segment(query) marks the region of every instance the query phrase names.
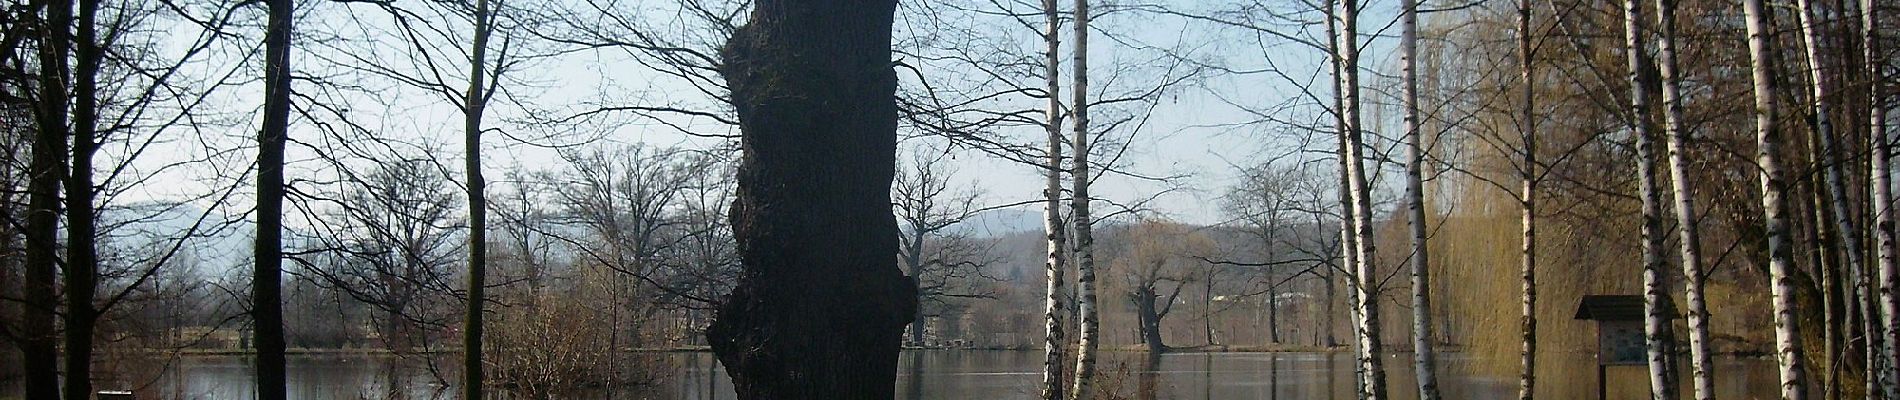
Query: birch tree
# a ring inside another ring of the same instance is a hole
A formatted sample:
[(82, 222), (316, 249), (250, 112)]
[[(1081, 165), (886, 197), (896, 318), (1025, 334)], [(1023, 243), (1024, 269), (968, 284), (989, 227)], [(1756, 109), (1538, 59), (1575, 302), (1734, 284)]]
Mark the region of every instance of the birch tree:
[(1900, 279), (1896, 259), (1900, 250), (1896, 245), (1892, 190), (1890, 182), (1892, 149), (1887, 131), (1886, 59), (1880, 44), (1879, 3), (1873, 0), (1861, 0), (1861, 34), (1869, 97), (1869, 147), (1872, 153), (1869, 174), (1876, 241), (1879, 322), (1866, 321), (1870, 324), (1879, 323), (1883, 343), (1879, 373), (1884, 396), (1889, 399), (1900, 398), (1900, 352), (1895, 352), (1900, 346), (1900, 298), (1896, 297), (1896, 279)]
[(1046, 255), (1045, 261), (1046, 281), (1044, 359), (1041, 398), (1045, 400), (1063, 400), (1062, 366), (1065, 360), (1063, 350), (1067, 343), (1062, 318), (1066, 313), (1063, 301), (1066, 294), (1064, 271), (1068, 268), (1068, 238), (1061, 214), (1063, 145), (1062, 128), (1064, 113), (1060, 92), (1059, 72), (1060, 26), (1059, 4), (1057, 0), (1043, 0), (1042, 5), (1045, 29), (1042, 33), (1045, 49), (1043, 54), (1045, 94), (1047, 103), (1043, 125), (1047, 137), (1043, 164), (1038, 166), (1046, 179), (1043, 194), (1043, 221)]
[(1697, 211), (1694, 200), (1687, 155), (1690, 133), (1684, 126), (1680, 75), (1677, 57), (1676, 0), (1657, 0), (1655, 4), (1657, 16), (1658, 43), (1657, 62), (1662, 83), (1661, 92), (1663, 107), (1664, 134), (1667, 141), (1669, 166), (1672, 185), (1685, 298), (1694, 393), (1696, 400), (1710, 400), (1714, 399), (1713, 367), (1709, 347), (1708, 313), (1703, 292), (1704, 282)]
[(1783, 139), (1778, 131), (1778, 116), (1774, 107), (1775, 78), (1771, 72), (1773, 57), (1769, 25), (1770, 12), (1762, 0), (1743, 0), (1750, 55), (1758, 149), (1757, 163), (1761, 169), (1763, 219), (1768, 247), (1770, 281), (1773, 309), (1774, 335), (1780, 394), (1782, 400), (1805, 400), (1807, 395), (1800, 322), (1796, 313), (1795, 287), (1793, 275), (1797, 272), (1793, 259), (1785, 198), (1788, 186), (1778, 155)]
[(1338, 49), (1343, 79), (1345, 126), (1345, 154), (1339, 155), (1346, 160), (1347, 193), (1352, 207), (1348, 212), (1357, 260), (1353, 267), (1356, 283), (1356, 333), (1361, 344), (1359, 361), (1363, 374), (1360, 391), (1366, 399), (1381, 400), (1386, 398), (1385, 375), (1383, 365), (1377, 288), (1381, 281), (1376, 272), (1376, 248), (1373, 242), (1374, 232), (1368, 173), (1365, 166), (1365, 142), (1362, 122), (1359, 71), (1358, 17), (1361, 5), (1358, 0), (1345, 0), (1340, 3), (1340, 45)]
[(1432, 347), (1432, 319), (1426, 222), (1423, 188), (1423, 165), (1424, 151), (1422, 140), (1418, 80), (1418, 0), (1405, 0), (1401, 17), (1401, 45), (1404, 124), (1407, 156), (1406, 165), (1406, 195), (1412, 254), (1410, 258), (1412, 303), (1414, 362), (1417, 388), (1420, 400), (1435, 400), (1439, 398), (1435, 368), (1435, 357)]
[(1675, 376), (1668, 363), (1672, 355), (1667, 340), (1673, 327), (1666, 304), (1667, 289), (1663, 270), (1664, 264), (1665, 233), (1662, 226), (1660, 189), (1656, 177), (1654, 134), (1652, 130), (1648, 86), (1643, 77), (1647, 48), (1643, 24), (1642, 5), (1639, 0), (1624, 0), (1624, 33), (1627, 67), (1627, 80), (1631, 92), (1625, 110), (1627, 125), (1636, 141), (1636, 160), (1639, 185), (1638, 196), (1641, 203), (1641, 223), (1644, 300), (1644, 334), (1651, 398), (1659, 400), (1674, 399), (1677, 394)]
[(1520, 121), (1523, 152), (1523, 164), (1519, 169), (1521, 186), (1519, 197), (1521, 212), (1520, 278), (1521, 284), (1520, 356), (1519, 400), (1533, 400), (1535, 392), (1537, 320), (1536, 315), (1536, 218), (1537, 158), (1538, 154), (1534, 89), (1536, 85), (1531, 30), (1532, 0), (1519, 0), (1517, 7), (1517, 28), (1516, 36), (1519, 60)]
[(1072, 111), (1074, 118), (1071, 148), (1073, 155), (1071, 175), (1072, 179), (1071, 220), (1073, 225), (1075, 261), (1078, 273), (1077, 285), (1078, 311), (1078, 339), (1074, 385), (1071, 392), (1072, 399), (1083, 400), (1094, 398), (1095, 363), (1100, 329), (1097, 302), (1095, 265), (1092, 230), (1093, 218), (1090, 212), (1091, 197), (1089, 189), (1092, 178), (1089, 162), (1090, 145), (1089, 124), (1088, 76), (1089, 0), (1075, 0), (1073, 11), (1073, 32), (1074, 38)]

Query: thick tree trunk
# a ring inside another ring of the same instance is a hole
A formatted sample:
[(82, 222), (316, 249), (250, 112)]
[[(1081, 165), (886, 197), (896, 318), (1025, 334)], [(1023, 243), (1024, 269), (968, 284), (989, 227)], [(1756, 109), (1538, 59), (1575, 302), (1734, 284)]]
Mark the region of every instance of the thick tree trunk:
[(64, 397), (68, 400), (89, 400), (92, 396), (91, 368), (94, 348), (93, 337), (97, 313), (93, 300), (98, 287), (97, 220), (94, 204), (93, 159), (98, 147), (97, 140), (98, 113), (97, 80), (102, 57), (96, 30), (96, 18), (99, 0), (80, 0), (74, 49), (76, 65), (73, 76), (73, 89), (71, 163), (65, 184), (65, 206), (67, 213), (67, 255), (65, 266), (66, 286), (65, 343), (66, 357), (65, 362)]
[(1424, 151), (1422, 139), (1417, 66), (1418, 0), (1406, 0), (1402, 12), (1401, 43), (1405, 115), (1404, 119), (1407, 148), (1406, 198), (1408, 205), (1408, 218), (1411, 237), (1411, 276), (1414, 364), (1418, 394), (1420, 400), (1435, 400), (1440, 397), (1435, 370), (1435, 356), (1432, 346), (1433, 328), (1429, 294), (1430, 282), (1423, 180)]
[(1045, 48), (1044, 59), (1046, 93), (1048, 102), (1044, 120), (1047, 139), (1043, 169), (1045, 180), (1043, 201), (1046, 258), (1045, 262), (1046, 284), (1044, 359), (1041, 398), (1045, 400), (1064, 400), (1065, 384), (1062, 380), (1064, 363), (1065, 331), (1062, 320), (1066, 313), (1062, 299), (1066, 294), (1064, 273), (1067, 268), (1068, 240), (1061, 215), (1062, 207), (1062, 123), (1064, 118), (1059, 81), (1060, 20), (1057, 0), (1043, 0), (1043, 9), (1046, 26), (1044, 33)]
[(725, 300), (707, 334), (716, 355), (726, 367), (740, 399), (892, 399), (902, 331), (916, 311), (915, 286), (890, 259), (897, 250), (898, 231), (889, 197), (895, 167), (896, 135), (895, 74), (891, 67), (891, 32), (895, 2), (891, 0), (756, 1), (747, 25), (736, 31), (724, 49), (722, 73), (729, 84), (740, 121), (743, 153), (731, 216), (743, 267), (737, 286)]
[[(487, 46), (493, 32), (491, 7), (488, 0), (474, 0), (473, 25), (468, 89), (463, 98), (465, 162), (465, 172), (469, 220), (467, 298), (463, 333), (463, 399), (468, 400), (481, 400), (486, 387), (484, 380), (483, 349), (487, 248), (487, 205), (481, 156), (483, 121), (486, 103), (491, 89), (485, 87), (487, 52)], [(619, 348), (610, 348), (609, 358), (618, 356)]]
[(1703, 295), (1704, 282), (1702, 269), (1697, 209), (1694, 204), (1694, 193), (1690, 181), (1688, 152), (1689, 131), (1684, 127), (1680, 76), (1676, 50), (1676, 0), (1657, 0), (1658, 46), (1658, 61), (1661, 78), (1665, 131), (1667, 141), (1670, 173), (1674, 195), (1686, 307), (1694, 396), (1698, 400), (1714, 400), (1713, 366), (1709, 346), (1708, 312)]
[(1536, 318), (1536, 231), (1535, 206), (1537, 175), (1537, 144), (1534, 91), (1535, 87), (1531, 32), (1531, 0), (1519, 0), (1517, 11), (1517, 40), (1520, 65), (1521, 127), (1520, 135), (1523, 143), (1523, 163), (1520, 169), (1521, 238), (1520, 251), (1520, 266), (1521, 295), (1519, 400), (1533, 400), (1535, 393), (1537, 316)]
[(1087, 60), (1090, 16), (1088, 0), (1076, 0), (1074, 7), (1074, 76), (1072, 104), (1074, 118), (1072, 148), (1073, 154), (1071, 215), (1074, 231), (1078, 286), (1079, 336), (1076, 359), (1075, 382), (1071, 395), (1078, 400), (1093, 399), (1093, 385), (1096, 369), (1096, 356), (1100, 332), (1096, 288), (1096, 277), (1093, 243), (1090, 187), (1092, 180), (1089, 163), (1090, 139)]
[(1788, 206), (1784, 200), (1787, 184), (1778, 159), (1782, 139), (1777, 129), (1777, 116), (1774, 107), (1774, 82), (1771, 72), (1772, 53), (1768, 27), (1769, 11), (1762, 0), (1743, 0), (1751, 60), (1754, 91), (1759, 166), (1761, 170), (1763, 210), (1769, 257), (1776, 359), (1779, 367), (1780, 395), (1783, 400), (1802, 400), (1806, 398), (1803, 352), (1796, 306), (1794, 276), (1797, 272), (1793, 260), (1787, 217)]
[(285, 354), (281, 288), (282, 246), (282, 222), (284, 190), (284, 154), (288, 131), (290, 90), (290, 36), (292, 28), (294, 2), (290, 0), (266, 0), (268, 15), (265, 39), (266, 55), (265, 101), (259, 138), (257, 192), (257, 223), (253, 259), (253, 340), (257, 353), (257, 391), (260, 400), (281, 400), (286, 397)]
[(29, 162), (29, 203), (26, 217), (24, 295), (21, 349), (23, 361), (25, 400), (50, 400), (60, 398), (57, 334), (55, 320), (59, 300), (56, 288), (59, 217), (62, 208), (60, 202), (60, 178), (64, 173), (68, 134), (67, 59), (73, 3), (69, 0), (49, 0), (37, 5), (44, 13), (38, 66), (39, 98), (35, 110), (36, 130)]
[(1138, 324), (1138, 332), (1150, 354), (1160, 354), (1166, 351), (1167, 347), (1161, 335), (1161, 320), (1162, 316), (1157, 304), (1158, 295), (1153, 287), (1142, 287), (1135, 290), (1133, 297), (1137, 310)]
[(1676, 377), (1669, 364), (1673, 354), (1668, 339), (1673, 328), (1670, 316), (1673, 310), (1665, 308), (1668, 290), (1665, 273), (1665, 235), (1663, 225), (1661, 189), (1657, 179), (1655, 134), (1652, 129), (1648, 82), (1643, 78), (1647, 54), (1642, 3), (1638, 0), (1624, 0), (1625, 51), (1627, 63), (1627, 79), (1631, 94), (1626, 109), (1628, 126), (1636, 140), (1637, 171), (1641, 206), (1641, 231), (1643, 255), (1644, 313), (1645, 343), (1651, 398), (1658, 400), (1675, 399), (1678, 393)]
[[(1888, 399), (1900, 399), (1900, 353), (1895, 350), (1900, 347), (1900, 298), (1896, 297), (1896, 279), (1900, 277), (1897, 259), (1900, 249), (1896, 243), (1893, 210), (1893, 197), (1890, 180), (1892, 151), (1886, 124), (1885, 58), (1880, 45), (1879, 4), (1874, 0), (1862, 0), (1862, 42), (1864, 53), (1865, 73), (1869, 82), (1869, 146), (1872, 153), (1870, 168), (1871, 203), (1873, 207), (1878, 265), (1877, 269), (1879, 325), (1883, 343), (1879, 371), (1883, 396)], [(1868, 313), (1873, 315), (1875, 310), (1870, 309)]]
[(1358, 67), (1360, 54), (1357, 37), (1357, 19), (1360, 5), (1357, 0), (1348, 0), (1341, 3), (1341, 68), (1344, 73), (1344, 87), (1347, 148), (1346, 155), (1349, 196), (1352, 202), (1351, 217), (1357, 262), (1354, 268), (1357, 285), (1357, 298), (1358, 318), (1356, 330), (1362, 344), (1359, 361), (1365, 373), (1360, 390), (1366, 398), (1372, 400), (1386, 400), (1385, 377), (1377, 290), (1380, 282), (1376, 269), (1376, 252), (1369, 183), (1370, 177), (1364, 163), (1366, 146), (1361, 120)]

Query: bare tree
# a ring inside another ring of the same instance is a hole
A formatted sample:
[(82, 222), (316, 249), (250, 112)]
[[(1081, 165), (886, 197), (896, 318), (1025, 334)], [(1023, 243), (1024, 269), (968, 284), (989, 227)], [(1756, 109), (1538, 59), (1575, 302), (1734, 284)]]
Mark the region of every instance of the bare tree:
[(1523, 149), (1523, 162), (1519, 169), (1520, 192), (1518, 198), (1521, 210), (1520, 278), (1521, 284), (1520, 356), (1519, 400), (1533, 400), (1535, 393), (1537, 339), (1536, 240), (1536, 192), (1539, 179), (1537, 168), (1538, 147), (1536, 121), (1535, 76), (1532, 33), (1532, 0), (1518, 0), (1516, 11), (1516, 38), (1519, 61), (1521, 115), (1518, 122), (1523, 125), (1519, 132)]
[(347, 180), (351, 186), (340, 197), (342, 201), (319, 240), (332, 253), (323, 264), (308, 269), (324, 286), (345, 294), (381, 312), (377, 332), (387, 349), (403, 354), (415, 350), (433, 350), (428, 331), (445, 326), (448, 321), (442, 310), (452, 291), (451, 266), (462, 261), (458, 252), (465, 250), (464, 237), (456, 233), (464, 221), (455, 218), (457, 197), (442, 195), (452, 190), (431, 159), (411, 159), (375, 164), (368, 173)]
[(912, 150), (909, 162), (900, 162), (893, 186), (892, 198), (901, 234), (898, 256), (917, 289), (919, 311), (910, 326), (910, 339), (916, 346), (925, 344), (928, 316), (943, 316), (954, 299), (994, 298), (994, 293), (979, 286), (985, 280), (994, 280), (983, 272), (993, 261), (988, 248), (954, 229), (980, 212), (993, 208), (980, 205), (978, 199), (982, 192), (974, 188), (954, 188), (950, 179), (958, 170), (947, 163), (948, 151), (921, 148)]
[(1090, 172), (1089, 157), (1091, 153), (1088, 87), (1088, 40), (1090, 33), (1089, 0), (1075, 0), (1073, 11), (1074, 37), (1073, 86), (1072, 91), (1073, 136), (1071, 146), (1073, 157), (1071, 168), (1072, 185), (1071, 218), (1076, 267), (1078, 272), (1077, 302), (1079, 316), (1075, 379), (1070, 395), (1077, 400), (1093, 398), (1097, 351), (1100, 331), (1097, 298), (1093, 227), (1090, 206), (1092, 199), (1089, 189), (1093, 176)]
[(1673, 328), (1671, 317), (1673, 310), (1666, 303), (1668, 289), (1664, 274), (1665, 233), (1662, 224), (1660, 186), (1657, 182), (1655, 144), (1648, 91), (1649, 87), (1643, 76), (1646, 65), (1647, 51), (1642, 2), (1635, 0), (1626, 0), (1624, 4), (1625, 48), (1627, 63), (1627, 79), (1631, 93), (1626, 110), (1627, 123), (1636, 141), (1636, 160), (1642, 223), (1641, 227), (1645, 315), (1645, 344), (1652, 399), (1669, 400), (1677, 397), (1677, 382), (1669, 361), (1673, 354), (1668, 338)]
[(1708, 313), (1703, 291), (1704, 282), (1699, 223), (1693, 193), (1688, 156), (1689, 132), (1684, 124), (1680, 74), (1677, 57), (1676, 0), (1658, 0), (1655, 4), (1657, 15), (1658, 42), (1657, 62), (1662, 81), (1661, 92), (1670, 174), (1672, 184), (1685, 297), (1694, 392), (1696, 400), (1710, 400), (1714, 399), (1713, 367), (1709, 347)]
[(1046, 282), (1044, 356), (1041, 400), (1064, 400), (1063, 372), (1065, 339), (1062, 318), (1066, 312), (1062, 300), (1066, 295), (1064, 271), (1069, 268), (1067, 228), (1062, 218), (1061, 200), (1063, 195), (1062, 180), (1063, 142), (1061, 132), (1065, 111), (1060, 97), (1059, 60), (1061, 19), (1058, 0), (1042, 0), (1042, 10), (1045, 27), (1043, 33), (1044, 50), (1043, 57), (1045, 93), (1047, 103), (1042, 124), (1047, 136), (1042, 165), (1037, 165), (1046, 180), (1042, 194)]
[(1432, 346), (1433, 334), (1432, 313), (1430, 298), (1430, 271), (1423, 183), (1425, 150), (1423, 145), (1418, 82), (1418, 0), (1406, 0), (1401, 13), (1401, 52), (1404, 119), (1407, 157), (1406, 164), (1406, 198), (1408, 210), (1407, 218), (1411, 236), (1411, 277), (1414, 361), (1417, 388), (1420, 400), (1435, 400), (1439, 398), (1434, 354)]
[(26, 250), (23, 294), (25, 298), (22, 328), (26, 400), (51, 400), (59, 397), (57, 335), (54, 322), (58, 299), (55, 289), (60, 205), (60, 177), (65, 175), (65, 160), (68, 131), (67, 54), (71, 40), (72, 2), (67, 0), (53, 0), (35, 4), (44, 14), (41, 20), (41, 41), (38, 51), (38, 106), (35, 111), (37, 133), (34, 137), (29, 172), (32, 177), (28, 184), (29, 200), (25, 237)]
[(290, 48), (295, 3), (291, 0), (269, 0), (265, 3), (269, 14), (265, 37), (266, 57), (265, 70), (266, 95), (261, 130), (258, 136), (257, 223), (253, 256), (252, 291), (253, 334), (257, 352), (257, 390), (260, 400), (282, 400), (286, 397), (285, 352), (281, 286), (283, 247), (284, 152), (288, 134), (291, 91)]
[(1789, 186), (1781, 168), (1778, 152), (1783, 140), (1778, 130), (1778, 117), (1774, 107), (1775, 83), (1771, 65), (1773, 55), (1768, 27), (1771, 17), (1762, 0), (1743, 0), (1752, 69), (1759, 166), (1761, 170), (1763, 219), (1767, 239), (1775, 331), (1775, 352), (1779, 367), (1780, 397), (1785, 400), (1803, 400), (1808, 395), (1800, 333), (1801, 327), (1797, 318), (1793, 276), (1796, 272), (1792, 254), (1786, 204), (1784, 198)]
[(1370, 174), (1365, 167), (1367, 146), (1361, 112), (1361, 92), (1359, 76), (1360, 54), (1358, 20), (1361, 5), (1358, 0), (1344, 0), (1339, 5), (1340, 42), (1338, 49), (1342, 77), (1345, 152), (1339, 156), (1346, 160), (1345, 171), (1348, 197), (1351, 203), (1350, 216), (1356, 264), (1352, 267), (1356, 283), (1356, 332), (1361, 343), (1359, 362), (1363, 371), (1360, 393), (1368, 399), (1381, 400), (1386, 398), (1386, 393), (1377, 288), (1382, 280), (1377, 276), (1372, 208), (1370, 193)]
[[(1900, 298), (1896, 298), (1896, 279), (1900, 279), (1896, 258), (1900, 250), (1896, 245), (1891, 174), (1892, 145), (1887, 130), (1888, 87), (1886, 83), (1887, 59), (1881, 45), (1879, 4), (1871, 0), (1863, 0), (1859, 3), (1861, 10), (1861, 38), (1869, 98), (1869, 146), (1871, 153), (1869, 181), (1876, 242), (1878, 305), (1880, 331), (1884, 342), (1879, 369), (1883, 394), (1888, 399), (1900, 398), (1900, 305)], [(1870, 315), (1877, 310), (1869, 310)]]

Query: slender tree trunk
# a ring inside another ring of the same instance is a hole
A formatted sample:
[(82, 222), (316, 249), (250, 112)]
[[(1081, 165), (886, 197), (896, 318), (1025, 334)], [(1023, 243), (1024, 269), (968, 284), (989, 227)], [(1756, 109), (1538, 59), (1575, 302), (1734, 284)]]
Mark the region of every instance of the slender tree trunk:
[(78, 5), (77, 35), (74, 41), (75, 68), (73, 76), (73, 89), (71, 163), (65, 184), (65, 206), (67, 213), (67, 256), (64, 270), (66, 278), (65, 361), (64, 397), (68, 400), (89, 400), (92, 396), (91, 366), (94, 347), (93, 336), (97, 313), (93, 300), (98, 284), (98, 259), (96, 251), (97, 216), (93, 202), (95, 195), (92, 173), (94, 156), (98, 147), (97, 129), (98, 117), (97, 76), (100, 70), (101, 52), (96, 31), (96, 16), (100, 0), (79, 0)]
[[(1819, 182), (1809, 181), (1805, 189), (1795, 191), (1809, 195), (1806, 207), (1801, 208), (1799, 227), (1807, 239), (1808, 261), (1815, 266), (1814, 270), (1818, 278), (1821, 314), (1822, 346), (1820, 372), (1821, 393), (1826, 400), (1840, 400), (1840, 376), (1843, 339), (1844, 302), (1841, 291), (1838, 254), (1834, 249), (1834, 231), (1829, 226), (1831, 208)], [(1818, 138), (1811, 134), (1805, 136), (1807, 164), (1818, 168), (1823, 163)]]
[(1072, 150), (1073, 154), (1071, 216), (1074, 229), (1078, 274), (1078, 309), (1080, 314), (1075, 383), (1071, 394), (1078, 400), (1092, 399), (1094, 395), (1093, 381), (1096, 373), (1096, 356), (1100, 332), (1093, 242), (1090, 186), (1092, 182), (1089, 161), (1091, 149), (1088, 90), (1088, 65), (1087, 60), (1090, 17), (1089, 0), (1074, 0), (1074, 53), (1072, 107), (1074, 117)]
[(1342, 262), (1339, 267), (1346, 272), (1347, 302), (1350, 320), (1353, 325), (1353, 349), (1355, 356), (1354, 378), (1357, 383), (1355, 390), (1356, 399), (1365, 399), (1370, 394), (1365, 390), (1368, 374), (1365, 352), (1367, 344), (1357, 328), (1363, 317), (1364, 309), (1360, 307), (1361, 294), (1358, 268), (1359, 262), (1358, 247), (1351, 175), (1353, 147), (1351, 137), (1352, 127), (1347, 106), (1347, 90), (1356, 90), (1349, 87), (1346, 78), (1347, 68), (1356, 68), (1356, 63), (1349, 67), (1347, 63), (1344, 35), (1346, 23), (1338, 0), (1331, 0), (1326, 3), (1327, 7), (1330, 58), (1333, 75), (1333, 94), (1335, 125), (1337, 142), (1336, 157), (1339, 179), (1337, 198), (1340, 204), (1340, 229)]
[(1059, 6), (1057, 0), (1043, 0), (1043, 9), (1046, 26), (1044, 33), (1045, 48), (1044, 57), (1045, 87), (1048, 104), (1045, 113), (1045, 129), (1047, 139), (1043, 172), (1045, 179), (1043, 198), (1047, 285), (1045, 309), (1045, 328), (1043, 378), (1041, 396), (1043, 400), (1064, 400), (1063, 364), (1065, 360), (1063, 350), (1066, 343), (1062, 319), (1066, 313), (1062, 299), (1066, 292), (1064, 272), (1068, 266), (1066, 229), (1061, 218), (1063, 141), (1062, 126), (1064, 115), (1060, 94), (1059, 66), (1060, 34)]
[(714, 351), (727, 370), (739, 399), (893, 399), (902, 331), (916, 311), (916, 288), (890, 258), (897, 252), (899, 233), (889, 196), (895, 169), (896, 135), (895, 73), (890, 67), (894, 0), (757, 0), (746, 25), (735, 32), (722, 51), (722, 69), (739, 116), (744, 154), (739, 166), (737, 193), (730, 215), (744, 270), (706, 333)]
[(1407, 186), (1408, 218), (1411, 237), (1411, 275), (1414, 363), (1418, 393), (1421, 400), (1435, 400), (1440, 397), (1435, 370), (1435, 355), (1432, 348), (1432, 318), (1429, 293), (1430, 287), (1425, 205), (1423, 190), (1423, 152), (1417, 66), (1418, 0), (1405, 0), (1402, 13), (1401, 42), (1405, 114), (1404, 119), (1407, 148)]
[[(1264, 303), (1267, 310), (1267, 322), (1269, 334), (1269, 343), (1274, 344), (1279, 344), (1282, 342), (1281, 333), (1278, 324), (1278, 307), (1277, 298), (1280, 293), (1277, 287), (1269, 285), (1266, 302)], [(1210, 342), (1212, 341), (1211, 336), (1212, 331), (1210, 326)]]
[[(1876, 0), (1862, 0), (1862, 40), (1867, 77), (1869, 84), (1869, 146), (1872, 153), (1869, 175), (1874, 218), (1878, 265), (1876, 276), (1878, 280), (1879, 324), (1882, 339), (1880, 372), (1882, 391), (1886, 399), (1900, 399), (1900, 352), (1895, 351), (1900, 345), (1900, 297), (1896, 297), (1897, 262), (1896, 257), (1900, 250), (1896, 243), (1893, 210), (1893, 197), (1890, 179), (1892, 150), (1890, 146), (1886, 123), (1885, 58), (1880, 46), (1879, 5)], [(1875, 315), (1874, 309), (1869, 309), (1868, 314)]]
[(1655, 136), (1652, 128), (1648, 84), (1643, 76), (1647, 51), (1642, 12), (1642, 3), (1638, 0), (1624, 0), (1624, 10), (1627, 75), (1631, 93), (1626, 109), (1629, 127), (1635, 136), (1642, 220), (1641, 233), (1643, 241), (1644, 325), (1651, 398), (1658, 400), (1675, 399), (1678, 393), (1676, 378), (1669, 365), (1672, 354), (1667, 339), (1673, 326), (1669, 314), (1674, 312), (1666, 307), (1668, 289), (1664, 272), (1666, 247), (1660, 193), (1660, 186), (1657, 182)]
[(1523, 145), (1523, 163), (1520, 168), (1521, 240), (1520, 253), (1521, 309), (1520, 332), (1520, 367), (1519, 400), (1532, 400), (1535, 394), (1537, 316), (1536, 318), (1536, 251), (1535, 206), (1537, 175), (1537, 144), (1535, 102), (1534, 94), (1535, 82), (1531, 34), (1531, 0), (1520, 0), (1517, 11), (1517, 36), (1520, 67), (1521, 114), (1519, 118), (1522, 125), (1520, 133)]
[[(487, 205), (481, 155), (484, 112), (491, 90), (484, 85), (487, 72), (487, 46), (493, 31), (493, 17), (489, 0), (474, 0), (473, 27), (468, 88), (463, 98), (465, 161), (465, 173), (469, 222), (467, 289), (468, 295), (463, 332), (463, 398), (467, 400), (481, 400), (485, 386), (484, 380), (483, 347), (487, 249)], [(619, 348), (608, 350), (610, 360), (618, 356)]]
[(60, 178), (64, 173), (68, 134), (67, 53), (71, 42), (72, 2), (68, 0), (47, 0), (37, 5), (44, 13), (40, 47), (38, 51), (39, 69), (38, 73), (39, 97), (35, 111), (37, 127), (29, 162), (29, 199), (25, 237), (25, 269), (23, 287), (24, 298), (21, 348), (23, 359), (25, 400), (53, 400), (60, 396), (56, 316), (59, 300), (56, 288), (59, 217), (62, 208), (60, 202)]
[(286, 398), (285, 351), (281, 290), (282, 246), (282, 223), (284, 188), (284, 161), (289, 122), (290, 78), (290, 49), (294, 2), (290, 0), (266, 0), (268, 16), (265, 38), (266, 56), (265, 101), (259, 138), (257, 192), (257, 223), (253, 259), (253, 342), (257, 352), (257, 389), (259, 400), (282, 400)]
[[(922, 288), (921, 278), (923, 263), (922, 254), (926, 239), (926, 233), (922, 228), (923, 222), (911, 223), (913, 230), (905, 239), (908, 246), (903, 247), (911, 250), (907, 252), (902, 252), (904, 264), (909, 275), (908, 279), (917, 287)], [(923, 291), (919, 290), (916, 297), (919, 305), (918, 312), (914, 315), (907, 331), (914, 346), (923, 346), (925, 338), (927, 319), (922, 307), (925, 299)]]
[(1355, 267), (1358, 293), (1356, 306), (1359, 310), (1357, 333), (1363, 343), (1360, 362), (1365, 370), (1361, 391), (1369, 400), (1386, 400), (1386, 393), (1377, 288), (1379, 284), (1376, 268), (1376, 248), (1373, 241), (1372, 212), (1369, 185), (1370, 176), (1364, 164), (1366, 147), (1361, 120), (1358, 67), (1360, 58), (1357, 37), (1358, 0), (1342, 1), (1341, 45), (1347, 127), (1347, 171), (1352, 210), (1352, 228), (1358, 260)]
[(1768, 243), (1776, 357), (1779, 368), (1780, 394), (1783, 400), (1802, 400), (1806, 398), (1806, 384), (1799, 323), (1795, 308), (1793, 275), (1796, 271), (1790, 246), (1786, 214), (1788, 207), (1784, 200), (1787, 184), (1777, 156), (1783, 139), (1777, 130), (1778, 117), (1774, 108), (1774, 80), (1770, 69), (1773, 56), (1767, 21), (1771, 17), (1762, 0), (1743, 0), (1752, 67), (1758, 150), (1758, 163), (1761, 170), (1765, 232)]
[[(1859, 272), (1865, 270), (1860, 237), (1853, 221), (1854, 217), (1848, 207), (1841, 153), (1835, 134), (1828, 104), (1835, 94), (1824, 70), (1827, 66), (1822, 54), (1821, 12), (1812, 0), (1796, 0), (1800, 9), (1798, 14), (1805, 50), (1806, 69), (1809, 75), (1810, 110), (1813, 120), (1812, 133), (1818, 140), (1826, 190), (1827, 201), (1833, 221), (1838, 252), (1845, 263), (1847, 289), (1838, 291), (1843, 295), (1849, 290), (1857, 294), (1854, 301), (1857, 305), (1867, 292)], [(1868, 389), (1873, 389), (1875, 382), (1863, 380)], [(1876, 348), (1872, 342), (1866, 342), (1868, 351)], [(1838, 282), (1839, 276), (1829, 282)]]
[[(1331, 75), (1333, 129), (1337, 145), (1335, 150), (1339, 181), (1337, 198), (1341, 217), (1340, 228), (1341, 258), (1340, 269), (1350, 268), (1357, 263), (1353, 252), (1355, 248), (1349, 218), (1351, 203), (1346, 191), (1349, 186), (1346, 156), (1347, 152), (1346, 123), (1344, 111), (1343, 75), (1341, 62), (1340, 39), (1338, 32), (1340, 23), (1336, 13), (1338, 0), (1325, 0), (1324, 5), (1327, 22), (1328, 45), (1327, 54)], [(1340, 283), (1336, 281), (1337, 272), (1329, 268), (1328, 275), (1327, 332), (1327, 340), (1331, 347), (1338, 344), (1335, 334), (1337, 326), (1336, 316), (1332, 309), (1334, 291)], [(1347, 281), (1348, 293), (1347, 304), (1357, 304), (1354, 284)], [(1353, 320), (1357, 320), (1357, 308), (1350, 306), (1348, 308)], [(1354, 346), (1355, 352), (1358, 345), (1355, 338)]]
[(1694, 203), (1694, 192), (1690, 181), (1688, 151), (1689, 133), (1683, 125), (1683, 108), (1680, 90), (1681, 80), (1675, 48), (1677, 36), (1675, 23), (1676, 0), (1657, 0), (1658, 46), (1659, 70), (1662, 80), (1662, 96), (1671, 180), (1673, 186), (1684, 286), (1694, 393), (1696, 400), (1714, 400), (1713, 366), (1709, 348), (1708, 312), (1703, 295), (1704, 284), (1699, 237), (1698, 216)]

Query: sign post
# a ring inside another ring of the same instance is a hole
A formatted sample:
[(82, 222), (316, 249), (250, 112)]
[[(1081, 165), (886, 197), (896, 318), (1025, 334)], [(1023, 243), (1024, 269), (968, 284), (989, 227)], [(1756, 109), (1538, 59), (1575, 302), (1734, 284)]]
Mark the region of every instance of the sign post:
[[(1642, 296), (1632, 295), (1587, 295), (1582, 298), (1574, 318), (1578, 320), (1591, 320), (1597, 322), (1597, 366), (1598, 400), (1607, 400), (1607, 368), (1612, 366), (1645, 365), (1647, 352), (1643, 322), (1644, 318), (1644, 300)], [(1672, 305), (1665, 296), (1664, 308), (1672, 320), (1677, 316)]]

